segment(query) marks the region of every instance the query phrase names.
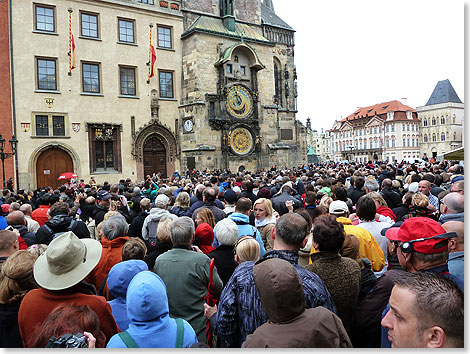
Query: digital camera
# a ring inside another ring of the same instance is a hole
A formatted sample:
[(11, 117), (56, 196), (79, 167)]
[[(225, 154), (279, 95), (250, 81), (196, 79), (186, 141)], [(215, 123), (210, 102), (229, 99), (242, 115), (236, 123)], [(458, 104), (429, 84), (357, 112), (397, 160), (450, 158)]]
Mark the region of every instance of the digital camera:
[(69, 334), (65, 334), (59, 338), (53, 337), (50, 338), (46, 348), (88, 348), (88, 344), (87, 339), (82, 333), (76, 333), (75, 335)]

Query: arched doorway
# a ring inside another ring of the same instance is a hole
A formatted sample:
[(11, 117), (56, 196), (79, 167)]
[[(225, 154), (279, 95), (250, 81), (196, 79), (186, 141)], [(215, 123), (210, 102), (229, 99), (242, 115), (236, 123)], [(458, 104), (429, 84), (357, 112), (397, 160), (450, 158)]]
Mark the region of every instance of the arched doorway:
[(65, 151), (59, 148), (51, 148), (42, 152), (37, 159), (36, 166), (36, 170), (37, 186), (40, 187), (50, 186), (54, 188), (58, 187), (61, 183), (57, 179), (59, 175), (65, 172), (74, 172), (74, 165), (71, 156)]
[(143, 152), (144, 174), (145, 176), (149, 175), (153, 175), (153, 173), (161, 173), (161, 177), (167, 177), (166, 160), (166, 151), (165, 147), (158, 137), (157, 135), (150, 135), (145, 141), (143, 147)]

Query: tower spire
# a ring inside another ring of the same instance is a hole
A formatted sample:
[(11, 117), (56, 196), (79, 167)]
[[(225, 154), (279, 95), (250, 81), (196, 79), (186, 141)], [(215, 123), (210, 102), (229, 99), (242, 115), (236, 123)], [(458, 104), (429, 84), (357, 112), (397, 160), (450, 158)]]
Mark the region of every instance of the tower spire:
[(268, 7), (271, 11), (275, 12), (274, 9), (273, 3), (272, 0), (263, 0), (264, 5)]

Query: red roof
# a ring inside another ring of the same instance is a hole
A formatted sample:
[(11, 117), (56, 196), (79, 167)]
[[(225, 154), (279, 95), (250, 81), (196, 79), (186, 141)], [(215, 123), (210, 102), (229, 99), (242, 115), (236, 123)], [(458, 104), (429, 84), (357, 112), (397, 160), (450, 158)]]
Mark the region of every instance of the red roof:
[(343, 122), (366, 117), (372, 117), (376, 115), (380, 115), (385, 114), (390, 111), (404, 111), (402, 112), (408, 111), (417, 112), (413, 107), (407, 106), (403, 104), (397, 100), (392, 100), (394, 101), (385, 102), (366, 107), (359, 108), (353, 113), (341, 120)]

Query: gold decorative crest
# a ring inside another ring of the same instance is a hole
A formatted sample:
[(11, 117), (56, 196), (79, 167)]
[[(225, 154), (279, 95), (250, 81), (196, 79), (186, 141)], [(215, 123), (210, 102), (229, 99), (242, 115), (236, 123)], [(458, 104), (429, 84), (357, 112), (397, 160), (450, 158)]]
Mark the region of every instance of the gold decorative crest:
[(45, 103), (48, 108), (52, 108), (54, 104), (54, 98), (45, 98)]
[(24, 132), (28, 132), (30, 129), (31, 123), (29, 122), (21, 122), (21, 127), (23, 131)]

